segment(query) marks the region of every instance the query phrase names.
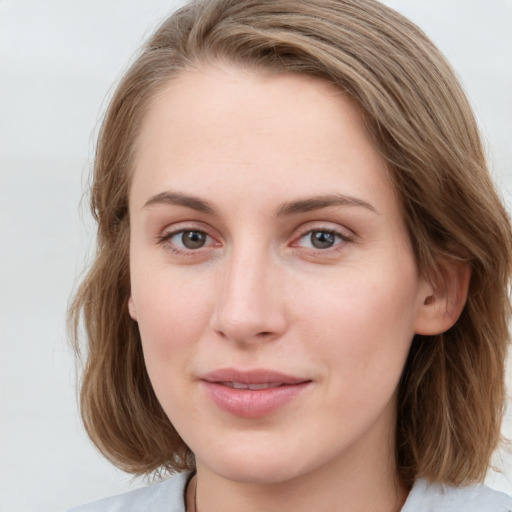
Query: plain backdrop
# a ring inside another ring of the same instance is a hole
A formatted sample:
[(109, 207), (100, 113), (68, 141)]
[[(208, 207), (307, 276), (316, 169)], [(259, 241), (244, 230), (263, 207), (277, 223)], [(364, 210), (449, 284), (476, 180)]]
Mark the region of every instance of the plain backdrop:
[[(65, 510), (74, 505), (143, 485), (106, 463), (85, 436), (78, 416), (73, 355), (66, 342), (65, 317), (68, 299), (93, 248), (94, 231), (86, 206), (80, 206), (92, 160), (95, 134), (113, 86), (142, 42), (177, 4), (170, 0), (0, 0), (0, 363), (0, 509), (4, 512), (45, 512)], [(512, 192), (512, 0), (388, 0), (388, 4), (412, 18), (439, 45), (457, 70), (474, 106), (486, 141), (493, 172), (509, 206)], [(512, 492), (512, 455), (502, 450), (496, 460), (504, 474), (490, 474), (488, 481), (493, 487)], [(512, 438), (512, 422), (510, 412), (503, 428)]]

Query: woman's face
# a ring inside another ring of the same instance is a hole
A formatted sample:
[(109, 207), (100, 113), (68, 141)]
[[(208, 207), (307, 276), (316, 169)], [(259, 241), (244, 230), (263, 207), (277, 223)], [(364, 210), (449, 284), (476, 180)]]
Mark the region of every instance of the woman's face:
[(320, 79), (296, 75), (269, 76), (221, 66), (186, 71), (167, 86), (152, 103), (143, 124), (136, 156), (130, 198), (131, 243), (130, 248), (131, 297), (130, 312), (139, 325), (146, 364), (157, 397), (178, 432), (196, 455), (198, 470), (238, 481), (276, 482), (334, 467), (360, 467), (370, 471), (392, 459), (397, 385), (430, 287), (419, 278), (399, 207), (384, 163), (366, 130), (363, 119), (348, 97)]

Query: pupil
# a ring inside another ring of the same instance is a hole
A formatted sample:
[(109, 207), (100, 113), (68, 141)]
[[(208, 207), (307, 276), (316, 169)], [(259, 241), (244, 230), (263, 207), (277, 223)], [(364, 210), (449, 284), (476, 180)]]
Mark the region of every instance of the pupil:
[(182, 233), (182, 241), (184, 246), (189, 249), (196, 249), (201, 247), (204, 245), (206, 237), (204, 233), (195, 231), (187, 231)]
[(332, 247), (335, 241), (335, 234), (323, 231), (317, 231), (312, 233), (312, 244), (315, 248), (322, 249), (328, 248)]

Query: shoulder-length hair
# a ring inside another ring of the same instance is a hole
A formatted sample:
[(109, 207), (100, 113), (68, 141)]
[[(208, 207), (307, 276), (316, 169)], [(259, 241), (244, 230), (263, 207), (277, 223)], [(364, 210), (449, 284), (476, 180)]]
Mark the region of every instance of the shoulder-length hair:
[(189, 67), (219, 61), (272, 73), (297, 73), (320, 77), (338, 87), (356, 102), (382, 156), (387, 160), (391, 178), (404, 215), (420, 275), (438, 283), (442, 281), (441, 262), (463, 262), (472, 268), (467, 302), (460, 318), (448, 332), (434, 336), (415, 336), (399, 387), (396, 432), (396, 462), (400, 479), (408, 486), (419, 476), (438, 482), (460, 484), (483, 479), (499, 439), (505, 399), (504, 369), (508, 340), (508, 285), (511, 268), (511, 232), (507, 215), (490, 177), (475, 119), (463, 90), (448, 62), (419, 28), (396, 12), (373, 0), (208, 0), (191, 2), (168, 18), (142, 48), (141, 53), (122, 79), (110, 103), (98, 139), (90, 204), (98, 226), (96, 256), (72, 303), (69, 317), (75, 347), (80, 347), (77, 334), (81, 320), (86, 329), (87, 355), (81, 388), (81, 410), (86, 429), (97, 447), (116, 465), (134, 474), (192, 469), (194, 456), (175, 430), (155, 397), (145, 368), (137, 324), (129, 316), (127, 303), (130, 294), (128, 197), (132, 161), (145, 111), (153, 97), (171, 80)]

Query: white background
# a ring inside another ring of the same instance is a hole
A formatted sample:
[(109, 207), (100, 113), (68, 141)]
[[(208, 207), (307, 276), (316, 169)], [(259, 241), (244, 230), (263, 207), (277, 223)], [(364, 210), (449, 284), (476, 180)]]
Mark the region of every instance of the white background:
[[(95, 133), (112, 84), (119, 78), (137, 47), (176, 5), (172, 0), (0, 0), (0, 363), (0, 509), (4, 512), (52, 512), (144, 484), (112, 468), (96, 451), (86, 437), (78, 419), (73, 356), (66, 342), (65, 319), (68, 298), (92, 249), (93, 229), (85, 203), (79, 207), (92, 159)], [(510, 206), (512, 188), (512, 0), (391, 0), (386, 2), (411, 18), (429, 34), (453, 63), (475, 107), (488, 147), (494, 174)], [(490, 475), (489, 484), (512, 493), (512, 454), (502, 452), (497, 462), (504, 470), (504, 475)], [(512, 416), (509, 412), (503, 431), (512, 436)]]

